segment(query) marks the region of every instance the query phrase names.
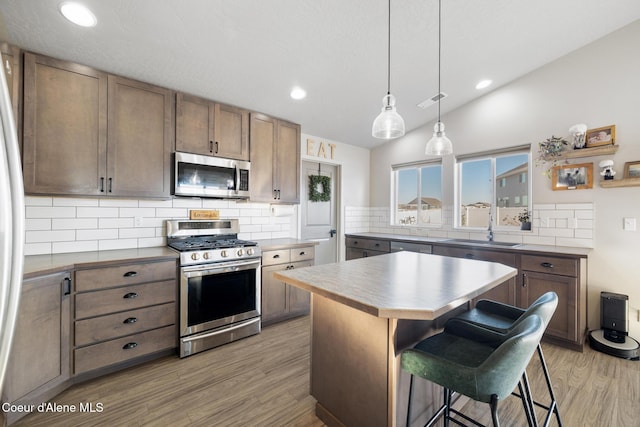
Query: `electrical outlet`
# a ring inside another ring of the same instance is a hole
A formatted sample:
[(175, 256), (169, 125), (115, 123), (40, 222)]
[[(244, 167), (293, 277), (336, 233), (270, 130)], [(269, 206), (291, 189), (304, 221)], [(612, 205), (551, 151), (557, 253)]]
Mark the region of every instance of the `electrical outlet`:
[(142, 227), (142, 217), (134, 217), (134, 226), (137, 227)]
[(636, 218), (632, 217), (627, 217), (623, 219), (623, 230), (628, 231), (636, 231)]

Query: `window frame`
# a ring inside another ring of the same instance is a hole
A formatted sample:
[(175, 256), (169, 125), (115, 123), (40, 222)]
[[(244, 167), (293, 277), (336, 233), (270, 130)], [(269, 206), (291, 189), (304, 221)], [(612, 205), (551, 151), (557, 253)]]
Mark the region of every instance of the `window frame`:
[[(526, 182), (527, 194), (519, 197), (525, 196), (527, 201), (526, 207), (527, 212), (531, 213), (533, 204), (532, 199), (533, 189), (531, 175), (533, 171), (531, 145), (520, 146), (477, 153), (473, 153), (456, 157), (454, 166), (455, 180), (455, 195), (453, 227), (455, 229), (469, 231), (486, 230), (487, 227), (469, 226), (465, 226), (461, 224), (462, 199), (462, 165), (464, 162), (484, 160), (490, 160), (491, 181), (492, 192), (490, 196), (491, 203), (490, 208), (491, 225), (494, 230), (511, 231), (520, 230), (520, 225), (498, 225), (496, 218), (498, 203), (497, 197), (500, 180), (497, 179), (496, 168), (496, 162), (498, 158), (511, 156), (521, 154), (526, 154), (528, 158), (527, 165), (527, 177)], [(518, 181), (522, 180), (519, 173)]]
[[(441, 207), (441, 218), (440, 223), (436, 224), (432, 223), (421, 222), (419, 213), (422, 206), (422, 169), (426, 167), (440, 167), (440, 182), (441, 204), (443, 204), (443, 192), (444, 170), (442, 159), (432, 159), (423, 161), (391, 165), (391, 180), (390, 204), (391, 208), (390, 217), (390, 226), (411, 227), (442, 228), (445, 222), (444, 213), (444, 206)], [(417, 192), (416, 196), (418, 201), (417, 208), (417, 213), (416, 223), (402, 224), (398, 223), (398, 187), (399, 183), (398, 174), (400, 170), (416, 170), (417, 174)]]

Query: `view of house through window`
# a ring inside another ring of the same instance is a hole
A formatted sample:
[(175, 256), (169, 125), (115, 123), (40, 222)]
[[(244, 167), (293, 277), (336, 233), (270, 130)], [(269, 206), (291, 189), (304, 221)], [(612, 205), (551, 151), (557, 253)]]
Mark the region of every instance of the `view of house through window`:
[(459, 226), (466, 227), (477, 227), (488, 228), (491, 216), (494, 226), (520, 226), (519, 214), (530, 211), (529, 185), (530, 163), (530, 155), (528, 151), (519, 151), (458, 160), (459, 188)]
[(418, 165), (399, 167), (393, 167), (393, 173), (395, 186), (394, 190), (395, 202), (394, 223), (400, 225), (442, 225), (442, 167), (440, 163)]

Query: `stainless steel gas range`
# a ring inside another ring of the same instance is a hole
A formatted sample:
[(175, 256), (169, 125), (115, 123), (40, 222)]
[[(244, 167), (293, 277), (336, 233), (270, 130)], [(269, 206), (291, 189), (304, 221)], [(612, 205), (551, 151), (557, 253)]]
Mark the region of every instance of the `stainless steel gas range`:
[(237, 238), (239, 227), (237, 219), (225, 219), (221, 220), (167, 220), (167, 245), (180, 253), (180, 358), (259, 333), (261, 329), (260, 309), (261, 305), (261, 284), (260, 277), (261, 251), (256, 242), (241, 240)]

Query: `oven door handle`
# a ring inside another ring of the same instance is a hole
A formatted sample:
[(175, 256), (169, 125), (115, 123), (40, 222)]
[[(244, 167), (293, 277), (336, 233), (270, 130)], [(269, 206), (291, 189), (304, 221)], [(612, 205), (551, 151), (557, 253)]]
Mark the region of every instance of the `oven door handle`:
[(189, 267), (184, 267), (181, 269), (184, 276), (188, 278), (193, 277), (198, 277), (203, 275), (216, 274), (233, 271), (246, 270), (259, 267), (261, 262), (259, 258), (244, 262), (240, 261), (234, 261), (227, 263), (210, 264), (205, 266)]
[(229, 327), (227, 327), (207, 333), (203, 333), (194, 335), (194, 336), (180, 338), (182, 342), (188, 342), (214, 336), (236, 330), (255, 323), (260, 322), (260, 317), (248, 320)]

